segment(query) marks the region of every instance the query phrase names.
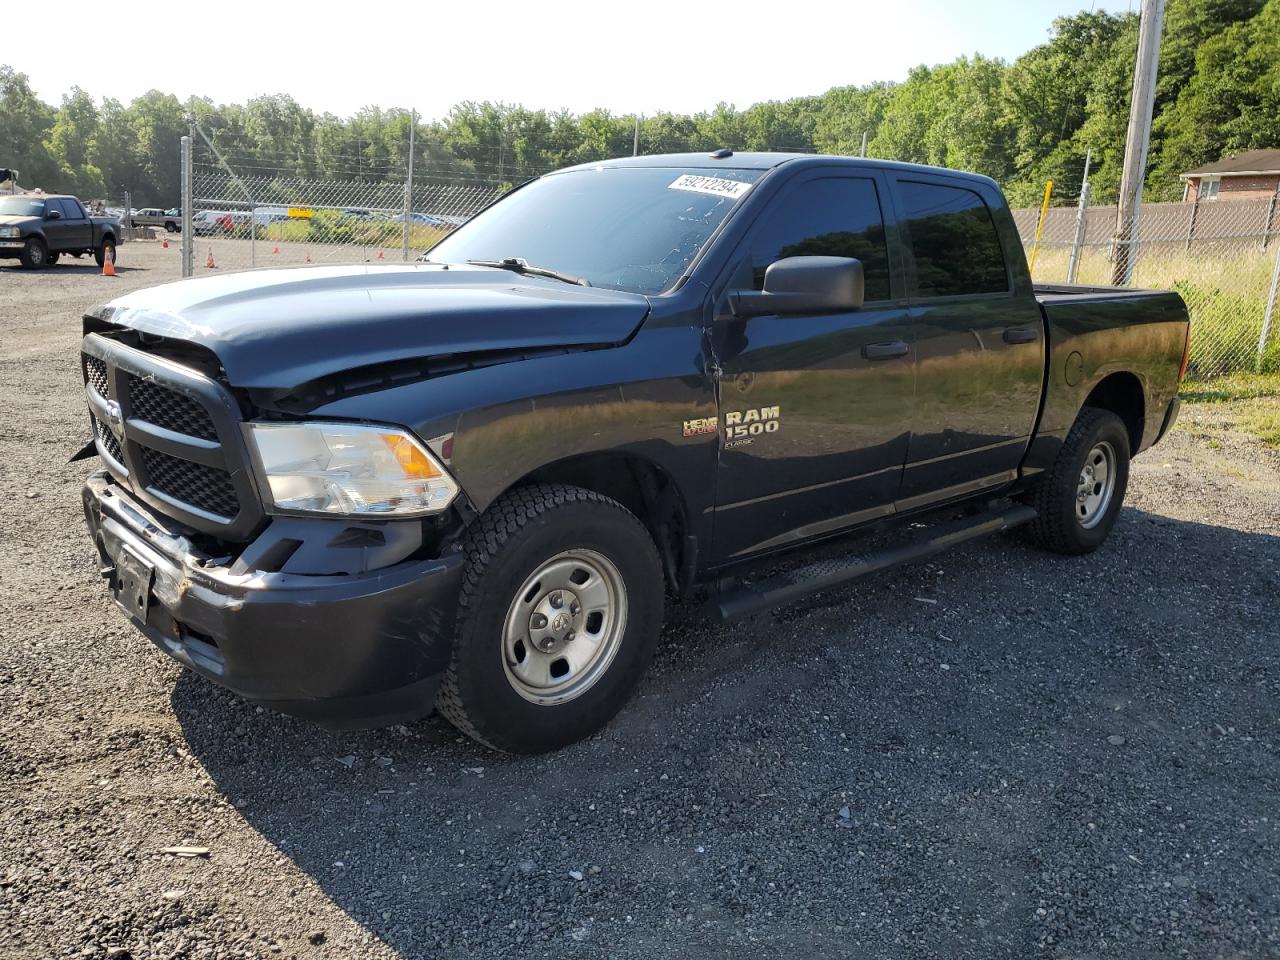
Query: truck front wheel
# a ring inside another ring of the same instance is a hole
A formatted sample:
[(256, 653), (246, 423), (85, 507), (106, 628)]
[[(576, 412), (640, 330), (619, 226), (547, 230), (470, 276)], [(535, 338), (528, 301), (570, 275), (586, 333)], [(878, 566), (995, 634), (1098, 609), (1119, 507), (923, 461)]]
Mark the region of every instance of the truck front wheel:
[(25, 243), (19, 256), (22, 266), (28, 269), (40, 269), (46, 266), (48, 261), (48, 251), (44, 242), (39, 237), (31, 237)]
[(552, 751), (588, 736), (606, 724), (628, 700), (652, 657), (663, 616), (663, 579), (656, 547), (642, 523), (619, 503), (592, 491), (556, 483), (520, 487), (497, 500), (475, 523), (466, 541), (467, 560), (452, 658), (436, 702), (440, 712), (465, 734), (493, 748), (518, 753)]
[(1087, 407), (1082, 410), (1051, 467), (1044, 473), (1031, 493), (1031, 501), (1037, 510), (1037, 519), (1023, 529), (1034, 543), (1054, 552), (1075, 555), (1091, 552), (1105, 540), (1117, 520), (1126, 490), (1131, 452), (1127, 427), (1117, 415), (1107, 410)]

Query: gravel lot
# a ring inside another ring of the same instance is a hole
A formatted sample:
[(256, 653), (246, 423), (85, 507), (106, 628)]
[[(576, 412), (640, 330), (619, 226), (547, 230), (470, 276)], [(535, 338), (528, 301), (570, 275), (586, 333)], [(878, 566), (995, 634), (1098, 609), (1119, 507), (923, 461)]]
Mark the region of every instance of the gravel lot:
[[(138, 243), (123, 246), (115, 281), (73, 261), (38, 274), (0, 265), (0, 405), (7, 413), (0, 452), (0, 955), (7, 957), (1017, 957), (1280, 956), (1280, 633), (1275, 596), (1280, 576), (1280, 455), (1230, 427), (1230, 404), (1190, 409), (1195, 431), (1180, 431), (1136, 462), (1127, 509), (1107, 546), (1083, 561), (1051, 557), (1003, 537), (729, 628), (677, 608), (641, 695), (603, 735), (547, 758), (503, 758), (463, 740), (439, 719), (372, 733), (333, 734), (257, 709), (178, 669), (128, 627), (109, 602), (83, 529), (77, 489), (91, 464), (64, 464), (86, 435), (77, 360), (79, 315), (94, 302), (175, 276), (178, 249)], [(174, 844), (208, 847), (207, 858), (162, 854)]]

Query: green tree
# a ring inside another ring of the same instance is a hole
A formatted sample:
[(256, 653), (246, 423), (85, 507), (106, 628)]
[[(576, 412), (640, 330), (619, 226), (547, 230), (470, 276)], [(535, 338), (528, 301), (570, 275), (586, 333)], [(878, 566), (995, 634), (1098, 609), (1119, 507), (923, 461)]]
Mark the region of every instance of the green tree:
[(57, 190), (61, 174), (58, 164), (48, 150), (45, 141), (53, 126), (55, 111), (39, 99), (32, 90), (27, 76), (17, 72), (7, 65), (0, 65), (0, 165), (20, 171), (20, 182), (26, 186), (44, 186)]
[(1204, 163), (1246, 150), (1280, 145), (1280, 0), (1270, 0), (1251, 18), (1232, 23), (1197, 47), (1194, 71), (1171, 107), (1160, 116), (1155, 126), (1160, 136), (1160, 150), (1148, 181), (1154, 195), (1170, 199), (1181, 192), (1177, 174)]
[(1012, 132), (1000, 104), (1004, 62), (975, 55), (972, 59), (963, 56), (952, 63), (934, 67), (919, 66), (910, 71), (907, 81), (891, 91), (882, 121), (870, 148), (874, 156), (979, 172), (998, 179), (1006, 179), (1012, 171)]

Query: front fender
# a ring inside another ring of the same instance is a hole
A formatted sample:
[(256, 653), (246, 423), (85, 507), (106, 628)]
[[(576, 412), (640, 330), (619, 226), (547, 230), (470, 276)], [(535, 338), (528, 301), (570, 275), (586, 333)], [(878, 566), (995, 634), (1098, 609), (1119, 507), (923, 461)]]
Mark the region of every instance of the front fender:
[(684, 421), (716, 415), (715, 386), (702, 361), (702, 329), (690, 326), (646, 327), (625, 345), (605, 349), (567, 352), (458, 372), (328, 404), (308, 413), (318, 419), (328, 416), (407, 425), (444, 459), (471, 504), (480, 512), (524, 477), (558, 462), (596, 453), (623, 453), (653, 462), (683, 491), (690, 517), (709, 516), (713, 504), (717, 438), (715, 434), (684, 435)]

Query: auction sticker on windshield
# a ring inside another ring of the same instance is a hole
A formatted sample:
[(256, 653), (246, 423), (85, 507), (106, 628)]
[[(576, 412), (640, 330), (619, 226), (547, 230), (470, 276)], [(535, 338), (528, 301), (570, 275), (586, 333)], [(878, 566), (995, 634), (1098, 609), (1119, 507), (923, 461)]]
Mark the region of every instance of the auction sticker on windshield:
[(737, 199), (747, 192), (753, 184), (728, 179), (697, 175), (686, 174), (679, 177), (669, 185), (669, 189), (689, 191)]

